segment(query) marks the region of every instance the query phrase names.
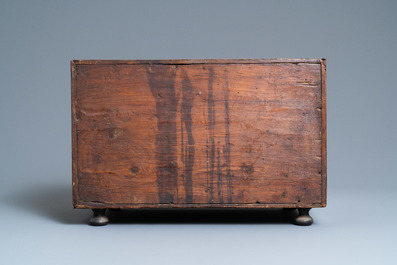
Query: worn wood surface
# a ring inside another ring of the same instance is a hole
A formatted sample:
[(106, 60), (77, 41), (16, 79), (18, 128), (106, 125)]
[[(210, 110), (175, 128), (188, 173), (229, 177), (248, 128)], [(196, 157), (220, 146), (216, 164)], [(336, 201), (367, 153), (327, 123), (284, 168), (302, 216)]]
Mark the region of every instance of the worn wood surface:
[(326, 205), (326, 99), (325, 59), (276, 59), (224, 60), (95, 61), (72, 61), (73, 194), (74, 206), (78, 208), (206, 207), (321, 207)]

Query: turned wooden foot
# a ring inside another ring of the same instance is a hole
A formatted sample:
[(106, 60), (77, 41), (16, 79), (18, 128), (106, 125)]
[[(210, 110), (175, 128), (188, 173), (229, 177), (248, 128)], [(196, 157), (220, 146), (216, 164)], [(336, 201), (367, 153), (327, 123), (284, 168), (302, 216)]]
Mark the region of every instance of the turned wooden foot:
[(298, 212), (298, 216), (295, 218), (294, 222), (296, 225), (305, 226), (309, 226), (313, 223), (313, 219), (312, 218), (309, 214), (309, 210), (310, 212), (311, 208), (298, 208), (299, 214)]
[(108, 224), (109, 220), (107, 216), (106, 215), (106, 209), (92, 209), (93, 213), (93, 217), (90, 218), (89, 223), (90, 225), (95, 226), (103, 226)]

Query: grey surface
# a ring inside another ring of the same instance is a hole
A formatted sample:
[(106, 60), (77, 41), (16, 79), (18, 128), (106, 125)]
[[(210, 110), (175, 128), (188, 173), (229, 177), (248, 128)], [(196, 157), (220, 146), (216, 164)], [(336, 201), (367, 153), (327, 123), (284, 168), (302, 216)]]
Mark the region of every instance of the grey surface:
[[(323, 264), (396, 264), (396, 175), (394, 167), (397, 161), (396, 87), (397, 1), (0, 1), (0, 78), (1, 82), (0, 111), (0, 195), (0, 251), (2, 264), (86, 264), (96, 262), (111, 264), (116, 262), (132, 264), (282, 264), (290, 263)], [(100, 227), (87, 227), (90, 211), (71, 209), (71, 162), (70, 83), (69, 60), (74, 59), (166, 59), (189, 58), (276, 58), (327, 58), (328, 62), (328, 208), (311, 211), (315, 221), (313, 227), (296, 227), (265, 215), (240, 219), (233, 223), (221, 216), (205, 219), (176, 221), (167, 214), (157, 222), (140, 220)]]

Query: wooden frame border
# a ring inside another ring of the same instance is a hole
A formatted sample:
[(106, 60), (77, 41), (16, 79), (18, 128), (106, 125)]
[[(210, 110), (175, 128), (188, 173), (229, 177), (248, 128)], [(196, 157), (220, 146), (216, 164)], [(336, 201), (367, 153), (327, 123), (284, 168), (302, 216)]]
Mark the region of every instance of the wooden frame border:
[(78, 141), (76, 117), (76, 111), (78, 103), (77, 100), (77, 71), (75, 62), (71, 60), (70, 64), (71, 70), (71, 107), (72, 139), (72, 179), (73, 201), (73, 207), (78, 208), (81, 203), (80, 201), (78, 189), (78, 167), (77, 163), (78, 159)]
[(202, 64), (266, 64), (289, 63), (296, 63), (321, 64), (323, 59), (311, 59), (307, 58), (297, 59), (288, 59), (276, 58), (268, 59), (263, 58), (259, 59), (181, 59), (159, 60), (71, 60), (76, 65), (107, 65), (112, 64), (125, 65), (148, 64), (176, 65)]
[(321, 154), (322, 162), (321, 160), (322, 174), (322, 196), (321, 194), (322, 199), (321, 203), (324, 208), (327, 203), (327, 108), (326, 85), (326, 59), (321, 59), (321, 91), (322, 95), (321, 106), (322, 113), (321, 122), (321, 140), (322, 138)]

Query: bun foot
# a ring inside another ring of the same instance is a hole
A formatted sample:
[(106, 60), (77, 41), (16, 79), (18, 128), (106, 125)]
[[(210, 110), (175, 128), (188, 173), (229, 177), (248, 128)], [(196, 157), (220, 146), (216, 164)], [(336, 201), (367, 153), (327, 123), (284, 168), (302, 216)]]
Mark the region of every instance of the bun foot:
[(93, 213), (93, 217), (90, 218), (89, 223), (90, 225), (95, 226), (103, 226), (108, 224), (109, 220), (107, 216), (106, 215), (106, 209), (92, 209)]
[(311, 208), (298, 208), (299, 213), (297, 217), (295, 218), (294, 223), (294, 224), (302, 226), (309, 226), (313, 223), (313, 219), (309, 214), (309, 210), (310, 212)]

